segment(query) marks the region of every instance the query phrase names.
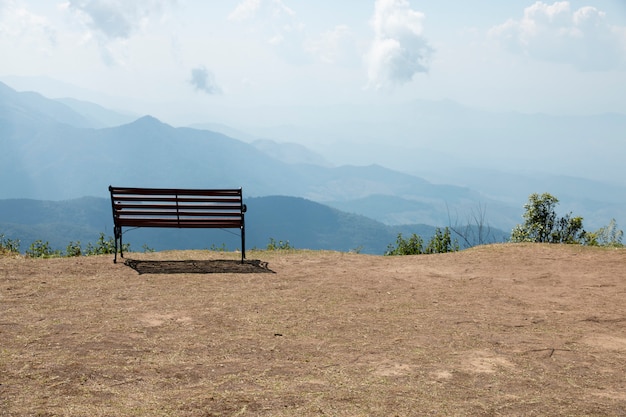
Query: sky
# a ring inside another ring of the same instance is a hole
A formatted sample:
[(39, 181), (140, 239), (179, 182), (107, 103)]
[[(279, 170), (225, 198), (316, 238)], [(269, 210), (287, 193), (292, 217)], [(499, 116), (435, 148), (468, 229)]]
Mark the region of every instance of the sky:
[[(154, 115), (171, 124), (216, 122), (229, 111), (245, 107), (327, 107), (342, 104), (365, 106), (403, 103), (413, 100), (452, 100), (467, 106), (494, 111), (563, 114), (626, 113), (626, 0), (533, 1), (529, 0), (420, 1), (416, 0), (196, 0), (0, 0), (0, 78), (16, 76), (53, 80), (77, 87), (72, 96), (99, 97), (102, 104)], [(60, 94), (49, 85), (49, 95)]]

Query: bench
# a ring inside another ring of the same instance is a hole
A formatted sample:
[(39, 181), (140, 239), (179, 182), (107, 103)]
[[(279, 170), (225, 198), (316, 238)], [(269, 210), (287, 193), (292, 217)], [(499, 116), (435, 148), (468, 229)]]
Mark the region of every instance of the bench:
[(117, 262), (118, 242), (120, 255), (123, 259), (123, 251), (122, 236), (124, 227), (138, 228), (142, 227), (165, 228), (217, 228), (221, 229), (232, 228), (240, 229), (242, 264), (245, 258), (245, 233), (244, 214), (247, 209), (242, 197), (242, 189), (187, 189), (129, 188), (109, 186), (111, 198), (114, 226), (115, 250), (114, 264)]

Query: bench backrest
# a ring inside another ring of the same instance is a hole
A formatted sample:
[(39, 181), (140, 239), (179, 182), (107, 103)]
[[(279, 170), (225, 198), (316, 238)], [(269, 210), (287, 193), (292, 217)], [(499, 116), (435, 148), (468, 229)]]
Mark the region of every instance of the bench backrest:
[(246, 207), (243, 202), (241, 189), (179, 189), (133, 188), (116, 187), (110, 186), (110, 190), (114, 221), (116, 227), (164, 227), (187, 228), (239, 228), (243, 229)]

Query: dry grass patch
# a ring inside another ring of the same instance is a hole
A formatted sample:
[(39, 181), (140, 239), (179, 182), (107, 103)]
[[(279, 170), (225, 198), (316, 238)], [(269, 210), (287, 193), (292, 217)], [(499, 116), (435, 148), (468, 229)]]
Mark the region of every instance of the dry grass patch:
[(246, 271), (236, 269), (238, 254), (191, 251), (127, 255), (128, 264), (113, 264), (111, 256), (53, 259), (0, 258), (0, 416), (240, 416), (499, 415), (561, 415), (626, 416), (626, 272), (626, 250), (606, 250), (573, 246), (523, 245), (492, 245), (450, 254), (391, 257), (311, 251), (250, 252)]

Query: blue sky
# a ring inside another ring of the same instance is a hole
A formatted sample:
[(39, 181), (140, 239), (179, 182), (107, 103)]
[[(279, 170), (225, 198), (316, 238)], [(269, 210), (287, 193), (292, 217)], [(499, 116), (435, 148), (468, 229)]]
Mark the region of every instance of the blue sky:
[[(231, 0), (209, 1), (177, 0), (0, 0), (0, 76), (45, 77), (80, 87), (83, 98), (99, 97), (106, 104), (154, 115), (170, 123), (219, 122), (220, 115), (244, 107), (396, 104), (417, 99), (438, 100), (449, 99), (470, 106), (488, 110), (582, 114), (606, 112), (626, 112), (626, 2), (620, 0), (523, 1), (519, 0), (436, 1), (380, 0), (311, 1), (299, 0)], [(50, 85), (49, 96), (57, 92)]]

